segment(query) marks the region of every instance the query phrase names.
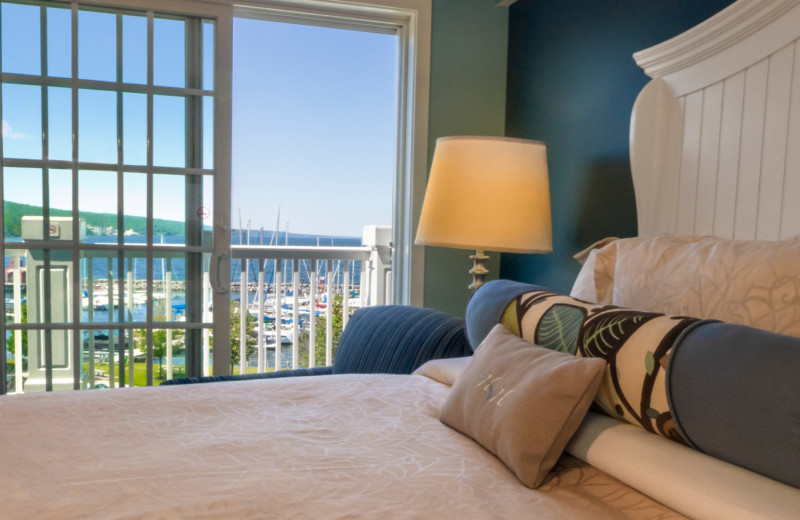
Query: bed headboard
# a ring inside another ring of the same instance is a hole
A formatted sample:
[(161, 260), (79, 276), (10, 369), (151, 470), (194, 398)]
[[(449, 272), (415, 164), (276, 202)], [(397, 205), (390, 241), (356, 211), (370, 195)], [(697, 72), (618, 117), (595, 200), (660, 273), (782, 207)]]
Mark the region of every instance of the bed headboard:
[(638, 96), (633, 111), (630, 137), (631, 161), (637, 204), (639, 234), (670, 233), (719, 236), (723, 238), (777, 240), (800, 234), (800, 28), (800, 0), (739, 0), (707, 21), (672, 39), (633, 55), (637, 63), (652, 79)]

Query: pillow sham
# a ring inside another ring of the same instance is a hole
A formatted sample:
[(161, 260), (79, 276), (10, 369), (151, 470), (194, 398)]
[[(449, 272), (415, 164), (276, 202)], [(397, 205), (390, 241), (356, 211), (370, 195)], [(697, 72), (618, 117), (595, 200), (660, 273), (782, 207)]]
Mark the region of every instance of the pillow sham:
[(793, 239), (778, 241), (751, 241), (706, 237), (662, 234), (599, 242), (575, 256), (585, 261), (570, 294), (574, 297), (593, 302), (645, 309), (657, 312), (695, 316), (755, 327), (800, 338), (800, 241)]
[(534, 345), (514, 335), (501, 325), (496, 325), (482, 343), (455, 383), (441, 411), (440, 420), (445, 424), (469, 436), (503, 461), (526, 487), (537, 488), (542, 484), (585, 415), (600, 384), (606, 362), (599, 359), (580, 358)]

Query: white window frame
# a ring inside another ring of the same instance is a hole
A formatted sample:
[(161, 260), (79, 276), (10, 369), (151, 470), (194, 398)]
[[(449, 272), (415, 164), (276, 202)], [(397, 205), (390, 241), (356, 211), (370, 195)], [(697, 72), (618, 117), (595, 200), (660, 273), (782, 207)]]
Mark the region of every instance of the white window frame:
[(234, 2), (234, 16), (284, 22), (393, 34), (398, 36), (398, 108), (392, 232), (393, 253), (392, 264), (392, 303), (422, 306), (424, 289), (424, 247), (413, 244), (427, 180), (429, 86), (430, 78), (431, 0), (367, 0), (346, 2), (337, 0), (246, 0)]
[[(98, 0), (106, 5), (148, 8), (217, 18), (215, 73), (218, 101), (215, 106), (216, 137), (215, 144), (216, 169), (226, 186), (215, 189), (215, 224), (226, 231), (230, 230), (231, 131), (230, 108), (232, 60), (232, 16), (255, 16), (255, 12), (269, 19), (345, 28), (395, 33), (399, 38), (399, 99), (393, 215), (392, 303), (423, 306), (425, 262), (424, 247), (413, 244), (427, 181), (432, 0), (115, 0)], [(224, 298), (229, 298), (229, 287), (216, 285), (214, 307), (223, 309)], [(230, 254), (214, 260), (212, 268), (227, 273), (230, 268)], [(214, 366), (226, 366), (218, 363), (216, 349)], [(215, 240), (224, 238), (215, 232)]]
[[(217, 176), (214, 192), (214, 256), (211, 262), (211, 282), (214, 289), (213, 306), (218, 310), (230, 308), (230, 290), (228, 277), (218, 275), (230, 272), (230, 201), (232, 132), (231, 118), (233, 13), (260, 11), (276, 19), (312, 24), (397, 34), (399, 38), (398, 64), (399, 92), (393, 225), (392, 302), (419, 306), (423, 305), (424, 283), (424, 247), (413, 244), (427, 180), (428, 123), (432, 0), (244, 0), (86, 0), (87, 5), (93, 4), (116, 8), (128, 8), (211, 18), (215, 20), (214, 72), (216, 96), (214, 115), (215, 127), (214, 168)], [(217, 314), (214, 325), (215, 342), (230, 345), (230, 328), (220, 321), (229, 322)], [(230, 363), (230, 349), (214, 349), (213, 360), (218, 375), (224, 374)], [(5, 325), (0, 323), (0, 332), (5, 332)]]
[[(215, 20), (214, 91), (215, 148), (213, 169), (215, 180), (214, 201), (215, 207), (215, 231), (229, 230), (227, 222), (230, 212), (230, 124), (232, 20), (230, 7), (218, 2), (211, 3), (179, 0), (89, 0), (76, 3), (63, 0), (64, 6), (70, 6), (72, 12), (71, 29), (72, 47), (77, 50), (77, 10), (81, 7), (96, 6), (121, 11), (129, 9), (148, 14), (148, 31), (151, 47), (153, 12)], [(72, 348), (73, 389), (80, 389), (80, 369), (79, 357), (80, 333), (85, 330), (132, 330), (137, 323), (79, 323), (79, 318), (74, 317), (65, 322), (26, 324), (0, 324), (0, 332), (5, 337), (6, 329), (39, 331), (66, 330), (72, 335)], [(156, 251), (151, 236), (145, 246), (86, 244), (75, 242), (66, 245), (47, 242), (27, 241), (27, 249), (71, 250), (73, 263), (77, 265), (81, 252), (92, 250), (114, 252), (121, 255), (131, 251), (144, 252), (150, 265)], [(184, 325), (160, 323), (154, 326), (152, 304), (143, 323), (147, 333), (148, 386), (153, 384), (152, 334), (153, 328), (186, 329), (206, 329), (210, 323), (188, 323)], [(77, 58), (73, 54), (71, 64), (72, 72), (68, 81), (79, 87), (84, 83), (95, 87), (105, 85), (112, 91), (118, 91), (118, 83), (78, 79)], [(216, 340), (222, 344), (229, 344), (229, 318), (226, 312), (213, 323)], [(229, 234), (214, 232), (214, 251), (230, 251)], [(71, 306), (73, 310), (81, 308), (79, 277), (72, 276)], [(214, 349), (215, 366), (229, 367), (230, 349)], [(80, 170), (116, 171), (121, 165), (81, 163)], [(228, 309), (228, 292), (215, 291), (214, 304), (218, 309)], [(46, 68), (36, 83), (44, 88), (52, 84), (61, 85), (62, 79), (53, 80), (46, 75)], [(76, 99), (78, 91), (73, 87), (72, 129), (77, 129), (78, 114)], [(181, 252), (208, 253), (208, 246), (181, 246)], [(78, 193), (73, 172), (72, 211), (78, 211)], [(78, 169), (78, 148), (73, 145), (73, 156), (68, 169)], [(47, 159), (45, 155), (41, 161), (24, 160), (23, 166), (35, 166), (38, 161), (43, 168)], [(158, 90), (149, 82), (141, 91), (150, 95)], [(152, 229), (152, 208), (147, 209), (147, 229)], [(79, 226), (77, 219), (72, 221), (72, 235), (77, 238)], [(152, 278), (148, 276), (147, 297), (152, 301)], [(51, 389), (54, 383), (48, 367), (46, 389)], [(194, 94), (203, 89), (167, 89), (171, 92), (184, 91)], [(129, 364), (128, 383), (133, 384), (133, 362)], [(218, 272), (230, 266), (229, 261), (218, 263)], [(7, 245), (0, 241), (0, 253), (5, 257)], [(117, 197), (122, 198), (123, 188), (117, 185)], [(175, 169), (187, 172), (197, 168), (179, 168)], [(148, 140), (152, 135), (152, 126), (148, 130)], [(0, 394), (4, 394), (5, 382), (3, 377), (3, 389)], [(150, 159), (147, 168), (153, 167)], [(50, 270), (46, 259), (45, 269)], [(127, 168), (130, 172), (140, 170)], [(45, 217), (50, 212), (45, 208)]]

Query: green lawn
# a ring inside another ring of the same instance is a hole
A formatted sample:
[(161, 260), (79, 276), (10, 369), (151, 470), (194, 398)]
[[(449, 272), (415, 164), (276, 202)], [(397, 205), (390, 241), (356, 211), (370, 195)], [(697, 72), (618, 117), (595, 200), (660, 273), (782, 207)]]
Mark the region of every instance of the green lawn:
[[(142, 362), (136, 362), (134, 365), (134, 386), (147, 386), (147, 379), (146, 364)], [(166, 363), (163, 364), (160, 372), (159, 365), (156, 359), (153, 365), (153, 385), (157, 386), (166, 379)], [(181, 377), (185, 376), (185, 366), (182, 364), (173, 364), (173, 377)], [(95, 373), (108, 374), (108, 364), (104, 363), (95, 363)], [(247, 367), (246, 373), (257, 373), (257, 367)], [(119, 382), (118, 373), (118, 365), (115, 369), (115, 382)], [(239, 366), (235, 366), (232, 372), (234, 374), (240, 374)], [(84, 371), (88, 373), (89, 367), (88, 363), (84, 363)], [(270, 369), (267, 371), (272, 371), (275, 369)]]

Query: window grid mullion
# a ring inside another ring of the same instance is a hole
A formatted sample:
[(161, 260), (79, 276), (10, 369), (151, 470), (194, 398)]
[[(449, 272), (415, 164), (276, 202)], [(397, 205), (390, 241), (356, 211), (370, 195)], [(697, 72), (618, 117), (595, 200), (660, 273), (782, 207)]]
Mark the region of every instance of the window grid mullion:
[[(36, 159), (21, 159), (7, 158), (0, 161), (5, 166), (11, 167), (34, 168), (69, 169), (74, 164), (72, 161), (56, 160), (45, 161)], [(155, 173), (174, 175), (184, 175), (205, 176), (214, 174), (216, 170), (210, 169), (171, 167), (161, 167), (155, 166), (150, 169)], [(78, 162), (77, 167), (81, 170), (92, 170), (101, 171), (116, 170), (119, 165), (115, 163), (100, 163)], [(123, 171), (130, 172), (146, 173), (148, 170), (146, 165), (129, 165), (121, 164)]]
[[(43, 322), (50, 323), (52, 318), (51, 258), (49, 249), (43, 249), (43, 271), (42, 290), (41, 299), (36, 298), (42, 311)], [(49, 157), (49, 134), (48, 123), (49, 119), (48, 94), (47, 86), (40, 86), (41, 148), (43, 161), (47, 161)], [(50, 208), (49, 171), (47, 167), (42, 167), (40, 171), (42, 182), (42, 218), (41, 231), (43, 240), (49, 241)], [(47, 9), (43, 4), (40, 8), (40, 75), (45, 76), (48, 67), (47, 52)], [(52, 335), (50, 331), (45, 331), (44, 336), (45, 386), (46, 391), (52, 391), (53, 375)]]
[(146, 228), (147, 242), (147, 261), (146, 270), (147, 274), (146, 287), (147, 302), (146, 315), (146, 329), (147, 343), (146, 347), (147, 373), (147, 385), (152, 387), (153, 381), (153, 252), (152, 246), (154, 241), (153, 232), (153, 122), (154, 115), (153, 110), (154, 55), (154, 14), (153, 10), (147, 10), (147, 17), (147, 156), (146, 160), (147, 166)]
[[(4, 383), (7, 381), (6, 366), (6, 362), (0, 363), (0, 379), (3, 383), (0, 387), (0, 396), (7, 394), (7, 385)], [(0, 182), (0, 215), (4, 215), (4, 199), (5, 195), (3, 187), (4, 182)], [(6, 338), (6, 329), (5, 318), (0, 321), (0, 336)], [(0, 158), (4, 156), (2, 134), (0, 136)], [(4, 244), (0, 244), (0, 256), (5, 260), (5, 249)], [(0, 179), (4, 179), (4, 166), (0, 162)], [(6, 306), (4, 297), (3, 302), (0, 306), (5, 317), (6, 315)], [(0, 99), (0, 122), (3, 118), (2, 103)], [(0, 71), (2, 71), (2, 54), (0, 51)], [(0, 9), (0, 28), (2, 25), (2, 9)], [(0, 80), (0, 96), (2, 92), (3, 81)], [(15, 355), (15, 371), (18, 356)], [(5, 239), (5, 232), (3, 229), (3, 239)], [(7, 354), (5, 348), (4, 350), (4, 358)]]
[(80, 339), (81, 311), (80, 268), (80, 246), (78, 162), (78, 148), (79, 144), (78, 125), (78, 86), (76, 82), (78, 75), (78, 21), (79, 11), (77, 2), (71, 2), (71, 74), (69, 86), (71, 90), (72, 106), (71, 116), (72, 120), (72, 163), (71, 167), (72, 177), (72, 238), (71, 242), (73, 274), (72, 279), (72, 318), (73, 366), (78, 372), (73, 374), (74, 388), (80, 389), (80, 379), (81, 343)]
[(120, 90), (124, 92), (141, 93), (152, 91), (157, 94), (177, 96), (196, 96), (215, 97), (215, 91), (198, 88), (189, 88), (139, 84), (135, 83), (128, 83), (121, 81), (107, 81), (75, 78), (49, 77), (41, 77), (27, 74), (9, 73), (0, 73), (0, 78), (4, 83), (40, 85), (68, 87), (75, 84), (80, 88), (96, 90)]
[[(127, 303), (125, 296), (124, 257), (124, 182), (123, 166), (124, 162), (123, 131), (124, 126), (123, 115), (123, 94), (122, 90), (116, 90), (117, 142), (117, 166), (116, 170), (117, 180), (117, 261), (118, 293), (117, 319), (118, 323), (124, 322)], [(119, 377), (120, 387), (124, 387), (126, 382), (125, 359), (125, 347), (128, 346), (128, 384), (133, 387), (134, 350), (133, 343), (127, 343), (123, 329), (118, 329), (120, 358), (119, 371)], [(116, 83), (122, 83), (123, 57), (122, 47), (123, 43), (123, 15), (117, 11), (116, 16)], [(133, 294), (133, 287), (128, 287), (129, 294)], [(109, 314), (113, 313), (113, 305), (110, 309)]]
[[(5, 167), (41, 168), (42, 188), (42, 239), (38, 241), (43, 250), (43, 302), (51, 302), (51, 249), (70, 251), (73, 274), (70, 281), (72, 303), (64, 324), (52, 325), (52, 307), (48, 304), (41, 304), (43, 323), (22, 328), (43, 331), (45, 336), (46, 391), (53, 390), (53, 354), (50, 334), (52, 330), (72, 330), (73, 389), (81, 389), (81, 329), (100, 329), (111, 324), (82, 323), (81, 278), (80, 263), (85, 244), (80, 242), (80, 173), (82, 169), (101, 170), (117, 169), (117, 246), (118, 274), (124, 267), (126, 247), (124, 240), (124, 174), (128, 170), (124, 163), (124, 92), (143, 92), (147, 97), (147, 157), (145, 166), (130, 166), (131, 170), (144, 172), (147, 178), (146, 241), (143, 248), (147, 261), (147, 305), (144, 326), (147, 330), (147, 385), (153, 384), (153, 335), (154, 249), (153, 219), (154, 173), (189, 175), (214, 175), (215, 170), (195, 166), (202, 165), (202, 108), (205, 97), (216, 99), (216, 90), (202, 90), (202, 28), (202, 20), (187, 19), (187, 25), (196, 28), (195, 32), (187, 31), (187, 60), (191, 61), (187, 69), (187, 88), (162, 87), (154, 85), (154, 10), (147, 11), (147, 81), (145, 85), (127, 84), (122, 81), (122, 11), (116, 11), (117, 41), (117, 73), (115, 82), (83, 80), (79, 77), (79, 39), (81, 4), (75, 0), (69, 4), (70, 16), (71, 75), (66, 78), (48, 76), (48, 4), (40, 3), (40, 76), (2, 72), (0, 62), (0, 85), (7, 83), (38, 85), (41, 94), (42, 160), (5, 159), (0, 141), (0, 176)], [(83, 88), (115, 91), (117, 103), (117, 164), (79, 163), (80, 127), (80, 93)], [(154, 99), (155, 95), (183, 96), (187, 106), (187, 139), (186, 156), (188, 168), (154, 167)], [(49, 95), (51, 86), (71, 89), (71, 161), (51, 161), (49, 155), (49, 122), (50, 118)], [(72, 239), (67, 245), (50, 242), (50, 169), (67, 169), (71, 171)], [(212, 323), (188, 322), (176, 327), (165, 323), (166, 328), (209, 328)], [(187, 243), (182, 252), (199, 254), (209, 252), (202, 245), (191, 246)], [(4, 206), (4, 189), (0, 182), (0, 212)], [(122, 304), (119, 308), (119, 323), (123, 323), (125, 308)], [(9, 244), (0, 239), (0, 247), (4, 256)], [(130, 345), (131, 370), (133, 366), (133, 345)], [(124, 384), (124, 374), (120, 365), (120, 383)], [(1, 366), (0, 376), (5, 376), (6, 366)], [(19, 329), (13, 324), (8, 324), (13, 331)], [(0, 395), (7, 393), (4, 384)], [(4, 322), (1, 329), (10, 329)]]

